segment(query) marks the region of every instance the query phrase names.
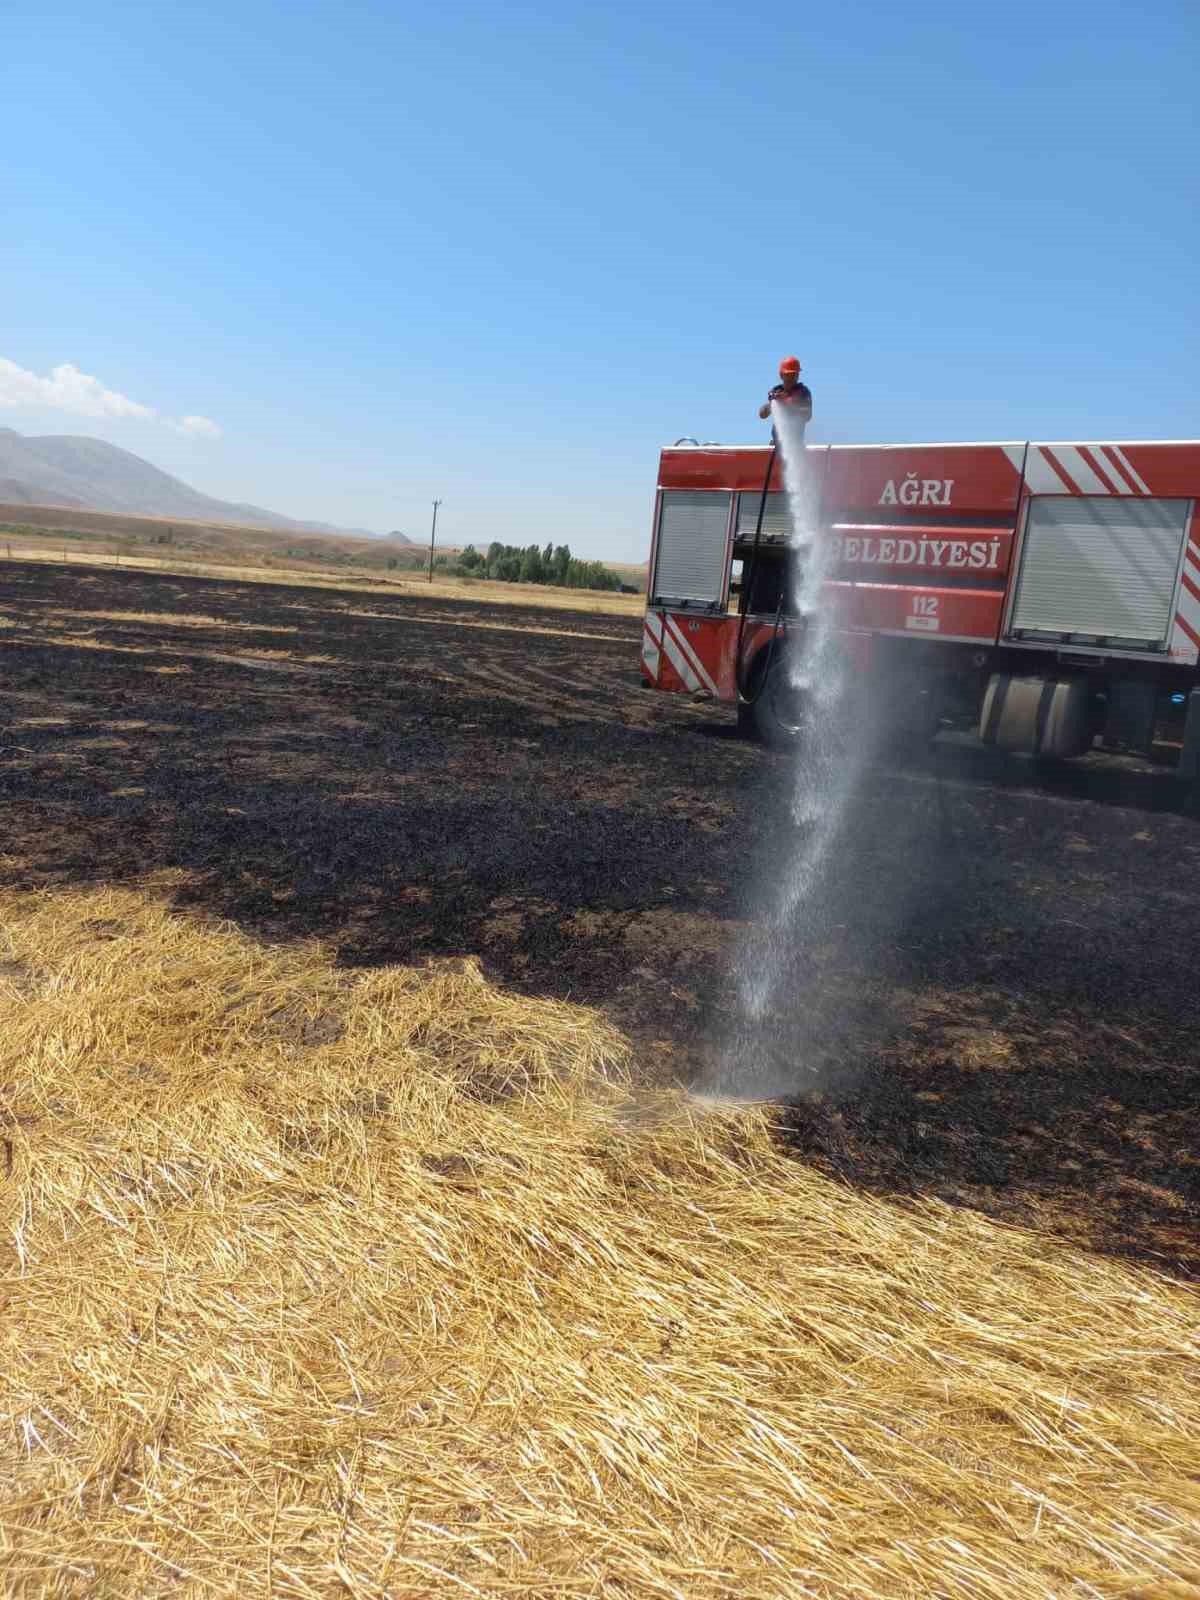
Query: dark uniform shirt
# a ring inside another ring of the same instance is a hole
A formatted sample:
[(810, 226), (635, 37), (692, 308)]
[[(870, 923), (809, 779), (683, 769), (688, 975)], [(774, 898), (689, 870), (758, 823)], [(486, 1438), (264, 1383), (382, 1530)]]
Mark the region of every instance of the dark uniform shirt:
[(812, 397), (811, 392), (805, 384), (799, 381), (789, 390), (784, 384), (780, 383), (769, 391), (768, 399), (772, 402), (776, 402), (786, 405), (806, 405), (810, 413), (812, 406)]

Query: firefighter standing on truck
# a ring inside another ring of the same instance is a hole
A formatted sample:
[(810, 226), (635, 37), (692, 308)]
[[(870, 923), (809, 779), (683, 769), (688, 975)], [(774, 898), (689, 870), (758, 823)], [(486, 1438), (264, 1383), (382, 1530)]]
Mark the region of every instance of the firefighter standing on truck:
[(759, 408), (758, 416), (764, 420), (770, 417), (773, 403), (787, 407), (790, 421), (799, 434), (799, 440), (803, 440), (805, 428), (812, 415), (812, 395), (808, 387), (798, 380), (801, 366), (796, 356), (787, 356), (780, 362), (779, 373), (781, 382), (770, 390), (766, 402)]

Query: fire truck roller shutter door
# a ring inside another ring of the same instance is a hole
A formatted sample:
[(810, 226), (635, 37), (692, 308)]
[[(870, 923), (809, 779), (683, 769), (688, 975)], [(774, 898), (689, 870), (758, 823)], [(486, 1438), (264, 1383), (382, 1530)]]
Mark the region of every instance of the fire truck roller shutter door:
[(731, 497), (727, 491), (663, 490), (652, 600), (657, 604), (692, 604), (719, 610), (726, 603), (728, 576), (728, 531)]
[(1121, 497), (1037, 496), (1030, 501), (1010, 626), (1013, 636), (1110, 641), (1113, 646), (1142, 649), (1164, 647), (1174, 618), (1174, 602), (1190, 504), (1189, 500)]
[[(771, 492), (767, 494), (762, 523), (761, 537), (765, 541), (780, 541), (792, 538), (794, 525), (789, 506), (789, 498), (785, 493)], [(736, 532), (739, 540), (753, 542), (757, 528), (759, 506), (762, 499), (761, 490), (739, 493)]]

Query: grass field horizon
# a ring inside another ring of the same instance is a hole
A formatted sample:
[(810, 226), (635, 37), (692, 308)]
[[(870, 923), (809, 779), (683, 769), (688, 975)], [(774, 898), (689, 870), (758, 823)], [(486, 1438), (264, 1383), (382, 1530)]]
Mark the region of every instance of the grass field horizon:
[[(425, 597), (460, 598), (483, 604), (512, 607), (534, 605), (563, 610), (620, 616), (639, 615), (646, 603), (645, 594), (574, 589), (550, 585), (499, 581), (435, 571), (430, 582), (424, 567), (416, 562), (404, 570), (387, 570), (385, 554), (374, 569), (335, 565), (233, 544), (190, 549), (163, 545), (134, 545), (100, 532), (47, 526), (37, 543), (0, 522), (0, 554), (10, 560), (225, 579), (268, 584), (303, 585), (360, 593), (419, 593)], [(612, 566), (624, 582), (645, 581), (645, 570)], [(179, 521), (163, 523), (163, 527), (182, 527)]]
[[(229, 570), (249, 579), (256, 571), (276, 577), (293, 572), (339, 585), (343, 582), (406, 584), (426, 578), (428, 545), (337, 535), (291, 533), (240, 525), (162, 517), (145, 517), (47, 507), (0, 504), (0, 549), (14, 559), (89, 560), (165, 570), (223, 573)], [(433, 583), (456, 593), (461, 588), (503, 600), (502, 590), (515, 589), (555, 604), (554, 595), (570, 597), (560, 602), (576, 609), (582, 597), (588, 604), (638, 598), (605, 591), (572, 590), (544, 584), (510, 584), (449, 574), (434, 566)], [(603, 561), (624, 583), (645, 590), (647, 566)], [(438, 545), (435, 556), (454, 556), (464, 545)], [(475, 548), (485, 550), (490, 540), (480, 537)]]

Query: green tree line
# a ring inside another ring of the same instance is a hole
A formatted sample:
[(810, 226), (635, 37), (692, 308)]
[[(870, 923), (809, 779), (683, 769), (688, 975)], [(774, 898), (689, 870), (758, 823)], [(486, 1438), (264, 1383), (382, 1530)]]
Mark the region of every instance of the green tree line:
[(525, 547), (509, 546), (494, 540), (484, 555), (469, 544), (458, 557), (458, 567), (465, 574), (501, 581), (541, 584), (587, 590), (618, 590), (621, 584), (620, 576), (599, 562), (579, 560), (572, 555), (568, 546), (548, 543), (543, 548), (535, 544)]

